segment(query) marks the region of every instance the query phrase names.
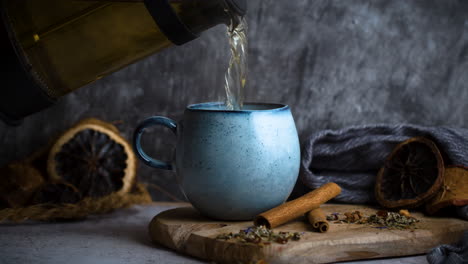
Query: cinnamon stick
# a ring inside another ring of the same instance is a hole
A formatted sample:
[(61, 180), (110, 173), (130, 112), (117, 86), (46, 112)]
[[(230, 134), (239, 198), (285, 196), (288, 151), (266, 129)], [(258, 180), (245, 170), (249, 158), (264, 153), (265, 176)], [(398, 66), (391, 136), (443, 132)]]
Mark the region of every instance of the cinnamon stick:
[(336, 184), (331, 182), (325, 184), (317, 189), (306, 194), (294, 200), (285, 203), (279, 206), (258, 215), (254, 220), (254, 224), (257, 226), (263, 225), (269, 228), (273, 228), (296, 218), (314, 209), (318, 208), (322, 204), (337, 196), (341, 192), (341, 188)]
[(329, 224), (327, 220), (326, 221), (326, 216), (322, 209), (320, 207), (309, 211), (306, 215), (308, 220), (312, 227), (322, 233), (327, 232), (329, 228)]

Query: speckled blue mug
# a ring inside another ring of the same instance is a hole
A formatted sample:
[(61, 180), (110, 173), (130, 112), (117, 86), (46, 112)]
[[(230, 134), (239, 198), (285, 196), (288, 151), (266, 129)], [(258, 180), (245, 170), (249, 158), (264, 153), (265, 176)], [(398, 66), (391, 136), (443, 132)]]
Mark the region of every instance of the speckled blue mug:
[[(242, 110), (226, 110), (223, 103), (201, 103), (187, 106), (182, 119), (179, 123), (165, 117), (153, 116), (140, 123), (134, 134), (133, 142), (135, 151), (141, 160), (147, 165), (160, 169), (175, 170), (180, 185), (187, 198), (197, 210), (208, 217), (225, 220), (250, 220), (258, 214), (283, 203), (290, 194), (298, 177), (300, 158), (300, 149), (297, 131), (289, 106), (281, 104), (253, 103), (245, 103)], [(171, 164), (149, 157), (142, 149), (140, 141), (145, 128), (157, 125), (168, 127), (177, 135), (175, 162)]]

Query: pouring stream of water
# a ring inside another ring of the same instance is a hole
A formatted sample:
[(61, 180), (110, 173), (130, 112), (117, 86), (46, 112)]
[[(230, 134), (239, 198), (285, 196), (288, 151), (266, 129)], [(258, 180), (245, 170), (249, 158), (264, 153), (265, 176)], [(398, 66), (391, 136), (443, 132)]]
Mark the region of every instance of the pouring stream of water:
[(244, 93), (247, 80), (247, 24), (244, 16), (243, 18), (239, 18), (237, 23), (233, 20), (227, 31), (230, 46), (231, 56), (228, 68), (225, 75), (226, 109), (231, 110), (238, 110), (242, 109), (244, 98)]

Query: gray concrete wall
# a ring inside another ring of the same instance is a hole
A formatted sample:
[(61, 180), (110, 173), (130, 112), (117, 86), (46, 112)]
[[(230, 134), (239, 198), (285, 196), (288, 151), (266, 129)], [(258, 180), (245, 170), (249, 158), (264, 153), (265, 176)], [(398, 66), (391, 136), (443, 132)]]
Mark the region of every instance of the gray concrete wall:
[[(258, 0), (249, 2), (249, 80), (246, 95), (247, 101), (279, 102), (290, 104), (302, 139), (314, 131), (330, 128), (334, 129), (352, 125), (375, 123), (408, 123), (436, 126), (468, 127), (468, 2), (451, 0), (374, 0), (298, 0), (290, 1)], [(219, 26), (206, 32), (197, 40), (180, 47), (171, 48), (119, 71), (66, 97), (54, 107), (28, 118), (22, 126), (14, 128), (0, 125), (0, 166), (25, 156), (46, 143), (73, 123), (85, 117), (96, 117), (109, 121), (118, 121), (124, 135), (129, 139), (137, 122), (150, 115), (162, 115), (179, 119), (186, 104), (223, 99), (223, 74), (228, 62), (228, 50), (224, 27)], [(164, 159), (170, 159), (174, 137), (166, 130), (157, 129), (144, 139), (148, 152)], [(182, 198), (173, 173), (154, 170), (140, 165), (140, 179), (145, 182), (153, 182)], [(167, 199), (165, 195), (155, 192), (155, 199)]]

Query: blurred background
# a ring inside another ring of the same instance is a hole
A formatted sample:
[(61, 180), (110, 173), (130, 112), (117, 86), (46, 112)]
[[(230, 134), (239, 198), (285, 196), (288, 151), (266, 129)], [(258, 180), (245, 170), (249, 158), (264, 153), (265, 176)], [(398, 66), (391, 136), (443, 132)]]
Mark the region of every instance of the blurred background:
[[(248, 2), (249, 74), (245, 101), (278, 102), (290, 105), (302, 141), (313, 132), (325, 129), (336, 129), (353, 125), (377, 123), (409, 123), (430, 126), (468, 127), (468, 2), (452, 0), (347, 0), (300, 0), (290, 1), (258, 0)], [(115, 123), (126, 138), (130, 139), (138, 122), (149, 116), (162, 115), (178, 120), (189, 103), (224, 100), (224, 75), (229, 59), (229, 49), (225, 26), (218, 26), (202, 34), (199, 39), (178, 47), (172, 47), (134, 64), (62, 98), (55, 106), (25, 119), (21, 126), (15, 127), (0, 124), (0, 166), (25, 157), (47, 144), (74, 123), (86, 117), (94, 117)], [(139, 163), (139, 181), (159, 186), (151, 189), (154, 200), (185, 200), (179, 189), (173, 172), (152, 169)], [(176, 136), (162, 127), (145, 134), (143, 142), (148, 153), (161, 159), (171, 160)]]

